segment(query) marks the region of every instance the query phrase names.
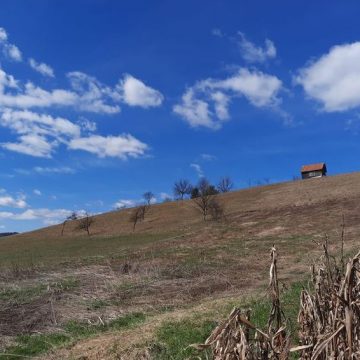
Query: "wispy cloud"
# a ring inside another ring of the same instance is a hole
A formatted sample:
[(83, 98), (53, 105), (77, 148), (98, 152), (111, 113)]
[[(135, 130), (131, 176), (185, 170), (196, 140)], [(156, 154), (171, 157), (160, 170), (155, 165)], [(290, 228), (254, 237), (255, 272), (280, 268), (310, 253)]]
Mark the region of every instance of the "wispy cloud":
[(194, 169), (198, 176), (200, 178), (204, 176), (204, 173), (200, 165), (195, 163), (191, 163), (190, 166), (190, 167)]
[(33, 171), (40, 174), (72, 174), (76, 172), (75, 169), (68, 167), (42, 167), (38, 166), (33, 168)]
[(238, 32), (239, 38), (237, 42), (240, 49), (241, 55), (246, 62), (251, 63), (263, 63), (270, 59), (275, 58), (277, 53), (276, 48), (273, 42), (269, 39), (265, 39), (265, 43), (263, 47), (256, 45), (247, 39), (244, 33)]
[(29, 59), (29, 63), (30, 67), (39, 73), (44, 76), (51, 77), (55, 77), (54, 71), (52, 67), (44, 63), (40, 63), (35, 60), (36, 59), (30, 58)]
[(2, 48), (2, 51), (5, 56), (9, 59), (18, 62), (22, 61), (22, 54), (19, 48), (13, 44), (8, 41), (8, 35), (5, 29), (0, 27), (0, 48)]

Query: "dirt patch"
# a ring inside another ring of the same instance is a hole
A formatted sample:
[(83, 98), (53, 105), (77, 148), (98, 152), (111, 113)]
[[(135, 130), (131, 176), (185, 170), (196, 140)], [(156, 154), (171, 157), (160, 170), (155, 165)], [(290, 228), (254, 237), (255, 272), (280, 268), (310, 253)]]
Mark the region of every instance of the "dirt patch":
[(28, 334), (40, 331), (55, 325), (56, 323), (56, 319), (51, 296), (45, 296), (28, 303), (22, 304), (14, 304), (7, 306), (3, 306), (0, 310), (0, 334), (3, 336), (13, 336), (21, 334)]

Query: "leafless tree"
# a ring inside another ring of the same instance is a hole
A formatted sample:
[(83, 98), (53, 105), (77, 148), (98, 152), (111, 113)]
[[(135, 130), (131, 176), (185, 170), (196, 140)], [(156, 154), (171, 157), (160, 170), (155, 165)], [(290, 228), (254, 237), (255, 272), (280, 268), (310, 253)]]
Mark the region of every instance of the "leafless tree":
[(209, 208), (208, 212), (211, 217), (212, 220), (219, 221), (224, 218), (224, 208), (223, 206), (216, 197), (217, 196), (213, 196), (213, 197), (209, 204)]
[(67, 222), (75, 220), (79, 219), (78, 218), (78, 216), (76, 212), (75, 211), (73, 212), (68, 216), (67, 216), (62, 225), (61, 236), (63, 236), (65, 227)]
[(129, 219), (132, 224), (133, 224), (133, 231), (135, 231), (135, 226), (136, 228), (137, 223), (142, 221), (145, 219), (145, 215), (147, 210), (147, 206), (145, 205), (141, 205), (141, 206), (134, 208), (131, 214)]
[(143, 197), (149, 207), (151, 205), (151, 201), (155, 198), (155, 195), (150, 191), (143, 193)]
[(94, 218), (91, 216), (86, 212), (84, 216), (83, 217), (79, 219), (78, 229), (81, 230), (83, 230), (87, 232), (88, 236), (90, 236), (90, 228), (91, 226), (94, 222)]
[(187, 195), (191, 195), (192, 190), (193, 188), (191, 184), (188, 180), (184, 179), (182, 179), (174, 183), (174, 186), (173, 190), (175, 197), (180, 199), (183, 200), (184, 196)]
[(206, 220), (210, 210), (216, 200), (215, 197), (218, 192), (213, 185), (212, 185), (204, 178), (199, 181), (199, 182), (196, 188), (198, 189), (197, 196), (198, 197), (193, 198), (193, 201), (197, 209), (202, 213), (204, 222)]
[(234, 185), (230, 177), (223, 177), (219, 182), (217, 186), (217, 190), (222, 193), (224, 193), (228, 192), (232, 189)]

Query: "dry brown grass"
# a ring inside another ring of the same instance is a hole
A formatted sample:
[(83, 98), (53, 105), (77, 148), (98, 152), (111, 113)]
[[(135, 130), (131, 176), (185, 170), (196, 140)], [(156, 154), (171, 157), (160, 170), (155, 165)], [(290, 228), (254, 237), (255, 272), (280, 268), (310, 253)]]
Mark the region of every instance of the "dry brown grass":
[[(308, 267), (320, 252), (313, 241), (327, 232), (331, 239), (337, 238), (343, 213), (346, 221), (346, 253), (353, 249), (360, 234), (360, 173), (306, 181), (292, 182), (249, 189), (220, 195), (225, 208), (226, 222), (203, 221), (191, 202), (186, 201), (152, 205), (144, 221), (138, 224), (134, 233), (129, 220), (131, 210), (117, 211), (97, 216), (89, 237), (77, 230), (75, 224), (67, 223), (63, 237), (60, 225), (0, 240), (0, 291), (6, 291), (10, 286), (21, 288), (53, 283), (72, 276), (77, 282), (78, 286), (62, 293), (53, 303), (57, 324), (53, 324), (50, 313), (45, 314), (37, 327), (28, 327), (28, 332), (45, 332), (60, 328), (70, 320), (85, 321), (95, 321), (100, 317), (105, 322), (121, 315), (138, 311), (157, 314), (167, 310), (190, 312), (193, 307), (208, 300), (252, 292), (266, 285), (267, 259), (264, 255), (274, 242), (281, 250), (279, 267), (283, 280), (289, 283), (306, 272)], [(22, 314), (24, 321), (31, 320), (35, 303), (12, 304), (0, 295), (0, 322), (11, 324), (6, 317), (13, 306), (15, 311)], [(35, 299), (47, 309), (47, 292)], [(19, 334), (23, 330), (13, 327), (11, 334)], [(333, 243), (334, 250), (339, 249), (339, 244)]]

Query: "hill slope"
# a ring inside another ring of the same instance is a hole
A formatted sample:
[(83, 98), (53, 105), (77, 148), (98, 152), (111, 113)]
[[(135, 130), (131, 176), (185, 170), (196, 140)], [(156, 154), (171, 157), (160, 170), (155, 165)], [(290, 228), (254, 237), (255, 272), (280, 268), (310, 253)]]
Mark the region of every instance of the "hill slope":
[[(121, 338), (122, 330), (111, 325), (119, 316), (128, 319), (139, 319), (139, 313), (146, 318), (147, 339), (141, 337), (141, 327), (124, 332), (131, 337), (115, 353), (101, 347), (102, 338), (81, 342), (72, 349), (55, 353), (54, 358), (75, 358), (89, 352), (89, 359), (114, 358), (135, 344), (155, 341), (160, 323), (155, 319), (179, 318), (201, 311), (207, 312), (212, 301), (226, 309), (237, 299), (256, 292), (267, 283), (268, 257), (269, 248), (275, 243), (280, 253), (279, 263), (282, 281), (288, 284), (302, 277), (319, 249), (315, 242), (321, 240), (325, 233), (329, 235), (332, 251), (338, 248), (343, 214), (345, 219), (345, 243), (347, 253), (354, 250), (360, 230), (360, 172), (323, 178), (277, 184), (232, 192), (218, 196), (226, 211), (226, 220), (220, 222), (204, 221), (190, 200), (153, 205), (145, 219), (133, 232), (129, 218), (131, 210), (116, 211), (96, 216), (90, 238), (73, 223), (66, 224), (64, 236), (61, 236), (61, 226), (54, 226), (27, 233), (0, 239), (0, 261), (2, 268), (0, 283), (0, 335), (12, 341), (18, 333), (44, 333), (56, 331), (60, 328), (76, 340), (73, 321), (78, 325), (103, 322), (108, 324), (110, 333), (106, 336), (108, 347), (114, 348), (112, 341)], [(16, 353), (21, 345), (16, 342), (11, 351)], [(90, 334), (96, 333), (96, 328), (91, 328)], [(112, 330), (118, 335), (112, 337)], [(0, 342), (0, 348), (7, 345)]]

